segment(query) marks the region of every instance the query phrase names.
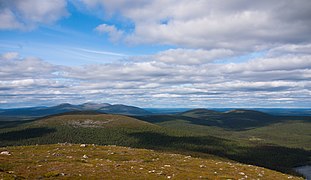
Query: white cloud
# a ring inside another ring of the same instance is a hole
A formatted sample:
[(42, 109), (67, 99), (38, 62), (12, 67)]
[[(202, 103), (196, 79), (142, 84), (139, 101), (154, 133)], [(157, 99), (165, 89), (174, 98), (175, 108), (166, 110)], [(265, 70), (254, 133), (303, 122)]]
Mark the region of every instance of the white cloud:
[(112, 42), (116, 42), (122, 38), (124, 32), (120, 30), (119, 30), (114, 26), (112, 25), (102, 24), (98, 26), (94, 29), (98, 32), (102, 34), (103, 34), (107, 33), (109, 37), (109, 38)]
[(302, 55), (298, 56), (290, 55), (286, 55), (277, 57), (269, 58), (260, 58), (252, 60), (246, 63), (236, 64), (228, 64), (223, 67), (227, 70), (226, 71), (234, 73), (234, 72), (239, 73), (242, 71), (250, 71), (252, 72), (261, 71), (265, 72), (270, 71), (284, 71), (288, 70), (305, 69), (311, 69), (311, 55)]
[(10, 52), (12, 53), (5, 53), (4, 55), (0, 56), (0, 80), (12, 80), (24, 78), (35, 77), (39, 78), (41, 77), (45, 77), (49, 78), (53, 76), (53, 72), (61, 71), (62, 69), (61, 67), (50, 64), (37, 58), (34, 58), (30, 57), (21, 59), (17, 59), (17, 55), (18, 54)]
[[(292, 45), (288, 44), (274, 48), (263, 55), (244, 62), (233, 62), (229, 64), (221, 63), (212, 60), (225, 56), (231, 52), (224, 51), (185, 49), (168, 50), (153, 55), (141, 57), (131, 57), (126, 61), (121, 61), (103, 64), (97, 64), (73, 67), (53, 65), (37, 58), (21, 58), (14, 52), (6, 53), (0, 56), (0, 97), (8, 104), (38, 102), (44, 103), (48, 100), (52, 103), (70, 102), (75, 103), (81, 103), (89, 101), (132, 104), (139, 106), (161, 106), (172, 105), (172, 101), (180, 106), (239, 106), (309, 106), (311, 98), (311, 53), (308, 49), (309, 44), (299, 45)], [(194, 62), (188, 58), (196, 58)]]
[(1, 22), (0, 29), (16, 29), (27, 30), (32, 29), (41, 24), (48, 24), (53, 23), (63, 17), (68, 15), (66, 8), (67, 4), (67, 0), (51, 0), (47, 1), (37, 0), (12, 0), (8, 1), (1, 1), (0, 12), (0, 18)]
[(221, 49), (229, 49), (243, 51), (261, 50), (285, 43), (295, 43), (310, 42), (311, 38), (307, 34), (311, 34), (311, 15), (310, 10), (311, 4), (309, 0), (293, 1), (289, 0), (279, 1), (272, 1), (265, 0), (257, 2), (252, 2), (244, 0), (233, 0), (229, 2), (225, 0), (204, 0), (206, 1), (176, 0), (165, 1), (163, 0), (153, 0), (149, 1), (135, 0), (126, 1), (124, 0), (83, 0), (84, 4), (91, 9), (98, 9), (101, 7), (100, 11), (105, 13), (112, 17), (111, 13), (116, 16), (120, 16), (134, 24), (134, 29), (127, 34), (126, 41), (133, 43), (168, 44), (186, 48)]
[(190, 65), (195, 65), (209, 63), (215, 61), (215, 60), (224, 58), (232, 56), (234, 53), (233, 51), (225, 49), (214, 49), (210, 50), (198, 49), (170, 49), (158, 53), (155, 55), (151, 57), (146, 57), (146, 59), (150, 58), (156, 61), (160, 61), (160, 62), (177, 64)]
[(301, 55), (302, 54), (311, 54), (311, 44), (303, 44), (299, 45), (295, 44), (286, 44), (279, 46), (275, 48), (269, 50), (268, 52), (268, 56), (274, 57), (277, 56), (291, 54), (297, 55), (297, 54)]
[(16, 20), (16, 19), (13, 13), (10, 9), (6, 8), (2, 9), (0, 9), (0, 29), (8, 30), (11, 29), (17, 29), (22, 27), (22, 24)]
[[(92, 11), (100, 10), (109, 24), (116, 19), (118, 26), (105, 24), (99, 24), (94, 31), (107, 35), (111, 41), (125, 41), (130, 43), (149, 44), (163, 44), (172, 45), (177, 48), (162, 51), (155, 54), (145, 56), (129, 57), (117, 53), (84, 49), (76, 49), (81, 54), (89, 53), (121, 57), (121, 61), (111, 61), (107, 63), (72, 67), (66, 66), (57, 66), (37, 58), (20, 58), (16, 52), (6, 53), (0, 56), (0, 90), (1, 102), (7, 102), (7, 104), (36, 102), (41, 103), (48, 101), (52, 103), (70, 102), (77, 103), (89, 101), (132, 104), (140, 106), (192, 106), (190, 105), (220, 107), (240, 105), (249, 106), (310, 106), (311, 96), (311, 41), (310, 1), (305, 0), (297, 1), (286, 0), (278, 1), (216, 0), (168, 0), (81, 0)], [(14, 0), (3, 3), (0, 10), (1, 29), (29, 29), (41, 24), (52, 23), (67, 14), (65, 0), (44, 1), (36, 0)], [(122, 22), (131, 24), (132, 29), (124, 30)], [(226, 63), (225, 59), (234, 56), (239, 60)], [(247, 54), (251, 52), (258, 52), (262, 54), (254, 57)], [(242, 54), (248, 58), (239, 58)]]
[(3, 54), (2, 54), (0, 58), (2, 60), (13, 60), (18, 59), (19, 55), (19, 53), (17, 52), (8, 52)]

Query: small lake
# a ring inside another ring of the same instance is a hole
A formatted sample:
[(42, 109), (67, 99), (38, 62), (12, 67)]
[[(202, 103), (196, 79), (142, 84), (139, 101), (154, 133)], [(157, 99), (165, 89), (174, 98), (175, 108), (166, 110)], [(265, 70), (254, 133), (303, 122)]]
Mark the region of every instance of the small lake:
[(311, 180), (311, 166), (309, 165), (305, 166), (303, 166), (295, 168), (296, 171), (304, 175), (307, 179), (307, 180)]

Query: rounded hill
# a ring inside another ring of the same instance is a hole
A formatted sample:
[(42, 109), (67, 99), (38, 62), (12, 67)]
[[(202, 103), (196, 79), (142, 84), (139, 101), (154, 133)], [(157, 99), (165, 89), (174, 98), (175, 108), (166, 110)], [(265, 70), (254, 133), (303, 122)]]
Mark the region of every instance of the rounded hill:
[(144, 121), (143, 121), (130, 117), (122, 115), (105, 114), (101, 114), (96, 112), (69, 112), (71, 113), (67, 113), (56, 115), (50, 116), (43, 118), (40, 119), (34, 122), (35, 125), (50, 125), (65, 126), (69, 126), (77, 128), (81, 127), (82, 128), (102, 128), (109, 127), (114, 128), (112, 127), (133, 128), (149, 127), (154, 127), (158, 126)]

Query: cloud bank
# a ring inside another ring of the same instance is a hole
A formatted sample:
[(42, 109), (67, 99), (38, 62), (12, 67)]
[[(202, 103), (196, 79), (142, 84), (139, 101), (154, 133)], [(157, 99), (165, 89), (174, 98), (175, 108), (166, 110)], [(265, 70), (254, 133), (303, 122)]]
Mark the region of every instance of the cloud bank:
[(171, 0), (167, 1), (157, 0), (146, 1), (138, 0), (131, 0), (127, 1), (121, 0), (81, 0), (88, 8), (100, 11), (112, 16), (119, 16), (134, 24), (133, 30), (127, 34), (127, 42), (135, 44), (144, 43), (151, 44), (165, 44), (181, 46), (185, 48), (224, 49), (233, 49), (237, 51), (258, 50), (272, 47), (284, 43), (288, 44), (310, 42), (311, 26), (311, 2), (307, 0), (295, 1), (288, 0), (280, 1), (275, 0), (271, 1), (265, 0), (256, 2), (244, 0), (220, 0), (216, 1), (212, 0)]
[(100, 18), (102, 22), (93, 27), (89, 31), (95, 34), (97, 38), (108, 38), (111, 42), (135, 46), (155, 46), (162, 50), (152, 54), (131, 56), (103, 51), (96, 51), (86, 48), (75, 49), (83, 52), (109, 55), (119, 57), (120, 60), (107, 63), (89, 64), (82, 66), (72, 66), (56, 65), (41, 58), (33, 57), (21, 57), (18, 52), (5, 52), (0, 57), (0, 106), (30, 106), (34, 104), (47, 105), (64, 102), (81, 103), (88, 101), (130, 104), (143, 107), (230, 107), (311, 107), (311, 1), (307, 0), (294, 1), (290, 0), (263, 0), (259, 1), (237, 0), (127, 0), (85, 0), (77, 1), (55, 0), (46, 1), (38, 0), (14, 0), (8, 1), (0, 0), (0, 30), (12, 30), (33, 31), (42, 25), (57, 23), (61, 19), (70, 15), (67, 5), (71, 3), (81, 13)]
[(25, 30), (29, 30), (34, 28), (40, 24), (48, 24), (53, 23), (63, 17), (69, 15), (66, 9), (67, 1), (65, 0), (51, 0), (47, 1), (37, 0), (10, 0), (8, 1), (4, 0), (0, 0), (0, 30), (10, 30), (14, 29)]
[[(267, 106), (296, 106), (297, 102), (301, 106), (308, 106), (310, 101), (311, 80), (311, 52), (298, 53), (304, 46), (296, 46), (295, 51), (291, 45), (274, 49), (268, 52), (265, 57), (257, 58), (245, 62), (224, 64), (206, 60), (205, 56), (194, 56), (202, 63), (184, 63), (164, 61), (161, 55), (168, 53), (166, 51), (155, 55), (145, 56), (136, 61), (132, 59), (125, 62), (121, 62), (73, 67), (65, 66), (57, 66), (36, 58), (17, 58), (12, 52), (1, 56), (0, 65), (0, 90), (3, 101), (14, 104), (15, 98), (23, 98), (25, 102), (37, 101), (43, 103), (47, 101), (52, 102), (71, 101), (79, 103), (89, 100), (101, 102), (117, 102), (128, 103), (143, 106), (151, 102), (151, 106), (171, 106), (173, 102), (181, 106), (186, 106), (194, 104), (198, 106)], [(171, 53), (170, 57), (175, 60), (181, 57), (179, 53)], [(278, 56), (279, 51), (286, 52)], [(168, 52), (175, 52), (175, 50), (169, 50)]]

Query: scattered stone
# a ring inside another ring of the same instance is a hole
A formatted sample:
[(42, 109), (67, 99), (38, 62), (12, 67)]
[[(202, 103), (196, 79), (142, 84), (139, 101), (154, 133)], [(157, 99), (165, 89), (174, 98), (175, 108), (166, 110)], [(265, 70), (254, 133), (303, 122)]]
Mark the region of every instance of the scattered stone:
[(156, 174), (161, 175), (163, 174), (163, 171), (161, 171)]
[(80, 147), (86, 147), (88, 145), (84, 144), (81, 144)]
[(288, 179), (292, 179), (294, 177), (292, 176), (288, 176)]
[(168, 179), (171, 179), (171, 176), (167, 176)]
[(8, 151), (2, 151), (0, 154), (3, 155), (10, 155), (12, 154)]
[(244, 176), (246, 174), (243, 172), (239, 172), (239, 174)]
[(59, 157), (57, 156), (64, 156), (62, 154), (54, 153), (51, 155)]
[(15, 172), (13, 171), (8, 171), (9, 174), (13, 174)]
[(164, 167), (172, 167), (169, 165), (164, 165)]
[(205, 168), (207, 166), (203, 165), (198, 166), (201, 168)]
[(83, 155), (83, 158), (86, 159), (89, 157), (87, 155)]

